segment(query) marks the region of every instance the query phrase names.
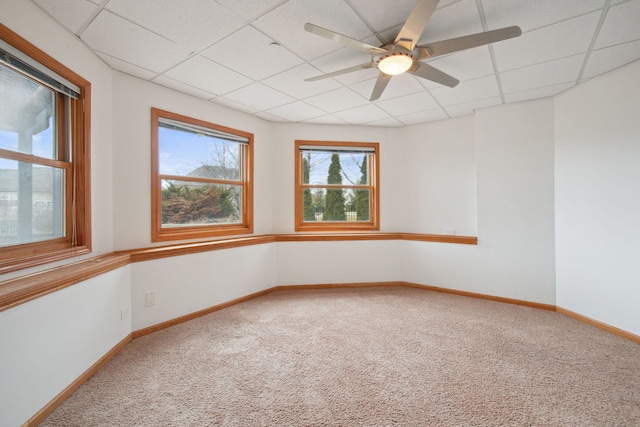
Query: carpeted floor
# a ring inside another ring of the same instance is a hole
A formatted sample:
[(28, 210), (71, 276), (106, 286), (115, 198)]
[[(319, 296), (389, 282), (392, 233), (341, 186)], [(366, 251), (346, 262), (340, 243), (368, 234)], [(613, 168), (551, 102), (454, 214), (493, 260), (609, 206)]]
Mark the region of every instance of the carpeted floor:
[(290, 291), (276, 292), (134, 340), (42, 423), (46, 426), (527, 426), (640, 426), (640, 346), (556, 313), (529, 308), (402, 287)]

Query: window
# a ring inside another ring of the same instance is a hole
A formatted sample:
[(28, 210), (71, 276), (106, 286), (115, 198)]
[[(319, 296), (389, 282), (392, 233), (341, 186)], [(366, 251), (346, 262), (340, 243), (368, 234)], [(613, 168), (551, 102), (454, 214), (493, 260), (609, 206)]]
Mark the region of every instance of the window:
[(253, 138), (252, 134), (154, 108), (152, 114), (152, 241), (162, 241), (239, 234), (252, 232), (252, 160)]
[(344, 231), (379, 230), (379, 143), (311, 141), (295, 141), (295, 171), (296, 175), (295, 204), (296, 231)]
[(89, 140), (90, 84), (85, 80), (4, 26), (0, 25), (0, 272), (11, 271), (90, 252)]

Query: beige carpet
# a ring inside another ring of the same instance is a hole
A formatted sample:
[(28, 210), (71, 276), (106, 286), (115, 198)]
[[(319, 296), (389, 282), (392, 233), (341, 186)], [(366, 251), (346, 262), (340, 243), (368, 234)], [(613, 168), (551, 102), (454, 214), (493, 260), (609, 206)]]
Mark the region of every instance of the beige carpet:
[(517, 426), (640, 426), (640, 346), (554, 312), (401, 287), (276, 292), (133, 341), (41, 424), (47, 426)]

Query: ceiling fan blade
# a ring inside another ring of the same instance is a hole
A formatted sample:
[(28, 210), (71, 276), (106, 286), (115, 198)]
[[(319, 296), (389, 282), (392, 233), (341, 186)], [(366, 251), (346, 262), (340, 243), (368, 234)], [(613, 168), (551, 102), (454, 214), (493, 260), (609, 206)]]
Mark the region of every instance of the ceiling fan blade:
[(410, 51), (413, 50), (438, 4), (440, 0), (418, 0), (412, 11), (406, 21), (396, 38), (394, 42)]
[(366, 69), (373, 68), (374, 64), (371, 62), (366, 63), (333, 72), (317, 76), (305, 79), (305, 81), (315, 81), (336, 76)]
[(362, 51), (366, 53), (384, 53), (386, 50), (351, 38), (315, 25), (307, 22), (303, 28), (308, 32), (337, 42), (347, 47)]
[(388, 84), (392, 77), (393, 76), (385, 74), (380, 72), (377, 79), (369, 101), (374, 101), (378, 99), (381, 95)]
[(499, 29), (470, 35), (446, 40), (424, 45), (418, 46), (419, 52), (417, 60), (438, 56), (500, 41), (520, 36), (522, 32), (520, 28), (516, 26), (512, 26)]
[(421, 62), (415, 62), (411, 69), (410, 68), (407, 72), (422, 78), (433, 81), (440, 84), (450, 87), (455, 87), (460, 81), (451, 76), (431, 66)]

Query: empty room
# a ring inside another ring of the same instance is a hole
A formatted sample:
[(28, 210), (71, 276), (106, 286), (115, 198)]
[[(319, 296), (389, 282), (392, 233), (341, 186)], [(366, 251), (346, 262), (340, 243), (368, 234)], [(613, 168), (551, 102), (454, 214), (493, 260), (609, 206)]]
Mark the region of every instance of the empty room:
[(640, 0), (135, 0), (0, 0), (0, 426), (388, 426), (538, 426), (640, 426)]

